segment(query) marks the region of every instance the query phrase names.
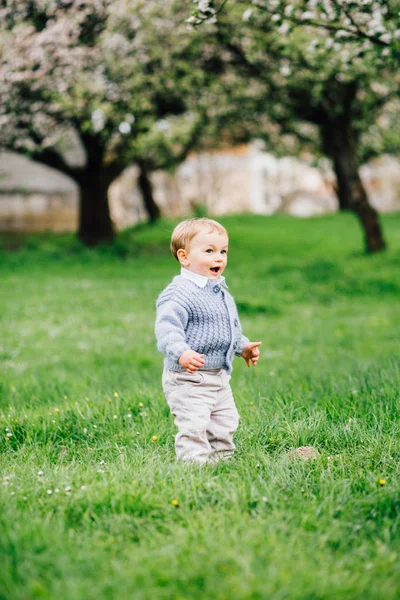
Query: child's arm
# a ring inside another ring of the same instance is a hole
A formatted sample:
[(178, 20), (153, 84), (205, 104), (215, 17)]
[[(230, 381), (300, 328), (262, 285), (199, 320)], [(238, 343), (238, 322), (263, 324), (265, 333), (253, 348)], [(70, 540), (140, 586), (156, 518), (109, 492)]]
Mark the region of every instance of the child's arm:
[(260, 355), (259, 347), (262, 342), (251, 342), (247, 337), (243, 335), (239, 318), (237, 321), (239, 325), (241, 334), (241, 339), (236, 348), (235, 355), (243, 357), (248, 367), (250, 367), (252, 362), (254, 366), (256, 366)]
[(155, 332), (157, 340), (157, 349), (166, 356), (177, 363), (184, 352), (190, 350), (190, 346), (187, 344), (185, 336), (185, 329), (188, 319), (188, 312), (179, 304), (173, 300), (169, 300), (164, 302), (161, 301), (157, 303), (157, 308), (155, 328)]

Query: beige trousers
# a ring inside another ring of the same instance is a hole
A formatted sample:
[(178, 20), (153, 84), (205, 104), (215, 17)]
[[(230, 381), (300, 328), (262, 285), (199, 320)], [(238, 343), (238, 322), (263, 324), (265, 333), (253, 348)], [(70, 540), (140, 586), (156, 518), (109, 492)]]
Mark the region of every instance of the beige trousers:
[(164, 369), (162, 380), (163, 389), (167, 402), (174, 417), (178, 432), (175, 439), (175, 446), (176, 456), (186, 462), (207, 463), (214, 463), (231, 456), (235, 448), (233, 441), (233, 435), (238, 426), (239, 418), (229, 383), (230, 376), (224, 369), (210, 370), (200, 370), (193, 374), (186, 372), (177, 372)]

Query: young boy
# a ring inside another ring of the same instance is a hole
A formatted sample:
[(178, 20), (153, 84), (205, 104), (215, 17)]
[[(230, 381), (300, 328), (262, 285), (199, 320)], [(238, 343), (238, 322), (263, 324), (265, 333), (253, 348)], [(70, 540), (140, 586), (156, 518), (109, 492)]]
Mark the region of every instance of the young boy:
[(202, 464), (229, 457), (235, 449), (233, 435), (238, 426), (238, 415), (229, 383), (234, 355), (242, 356), (249, 367), (258, 363), (260, 342), (251, 342), (243, 335), (234, 299), (228, 291), (223, 273), (227, 264), (228, 234), (224, 227), (216, 221), (206, 218), (197, 218), (183, 221), (176, 226), (171, 236), (171, 252), (181, 265), (181, 274), (175, 277), (158, 298), (155, 329), (158, 350), (165, 355), (162, 383), (164, 393), (178, 429), (175, 441), (176, 456), (184, 461)]

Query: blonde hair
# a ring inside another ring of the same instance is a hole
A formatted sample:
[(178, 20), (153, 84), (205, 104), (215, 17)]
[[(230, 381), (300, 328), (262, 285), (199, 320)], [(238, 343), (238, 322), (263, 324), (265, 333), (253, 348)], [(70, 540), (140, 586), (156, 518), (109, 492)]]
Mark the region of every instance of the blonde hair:
[(193, 238), (202, 230), (207, 227), (212, 231), (216, 231), (220, 234), (224, 234), (228, 236), (226, 229), (218, 222), (208, 218), (202, 217), (200, 218), (194, 218), (181, 221), (175, 228), (172, 233), (170, 247), (172, 255), (179, 261), (177, 255), (178, 249), (183, 249), (187, 250)]

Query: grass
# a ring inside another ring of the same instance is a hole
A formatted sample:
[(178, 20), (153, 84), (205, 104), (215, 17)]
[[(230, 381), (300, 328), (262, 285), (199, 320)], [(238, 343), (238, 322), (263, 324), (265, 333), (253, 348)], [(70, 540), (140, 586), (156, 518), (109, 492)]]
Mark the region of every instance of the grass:
[[(15, 243), (4, 237), (0, 257), (1, 373), (0, 392), (0, 600), (55, 599), (59, 600), (152, 599), (267, 599), (282, 600), (397, 599), (400, 594), (400, 428), (399, 424), (400, 254), (400, 214), (382, 218), (390, 250), (375, 256), (364, 256), (359, 228), (350, 215), (308, 219), (248, 216), (222, 218), (231, 235), (230, 259), (226, 274), (230, 289), (237, 299), (245, 332), (251, 339), (263, 341), (258, 369), (248, 369), (242, 360), (236, 359), (232, 385), (241, 417), (235, 459), (230, 463), (201, 468), (175, 463), (173, 447), (174, 426), (161, 391), (162, 358), (156, 351), (153, 332), (155, 298), (178, 269), (167, 250), (172, 223), (163, 221), (153, 228), (140, 227), (123, 233), (113, 246), (88, 251), (68, 236), (35, 236)], [(286, 451), (307, 443), (319, 448), (320, 458), (308, 463), (289, 460)]]

